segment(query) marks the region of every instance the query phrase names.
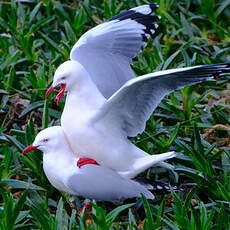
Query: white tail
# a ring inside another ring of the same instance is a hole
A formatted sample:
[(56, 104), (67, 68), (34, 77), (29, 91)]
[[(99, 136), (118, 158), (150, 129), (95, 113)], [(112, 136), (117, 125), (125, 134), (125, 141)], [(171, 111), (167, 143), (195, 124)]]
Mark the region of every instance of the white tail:
[(145, 157), (139, 158), (135, 161), (133, 165), (132, 170), (123, 172), (119, 172), (120, 175), (126, 178), (133, 178), (138, 175), (138, 174), (155, 165), (163, 166), (163, 168), (165, 164), (162, 164), (164, 160), (170, 159), (176, 156), (176, 153), (173, 151), (165, 153), (162, 154), (152, 155), (150, 155)]

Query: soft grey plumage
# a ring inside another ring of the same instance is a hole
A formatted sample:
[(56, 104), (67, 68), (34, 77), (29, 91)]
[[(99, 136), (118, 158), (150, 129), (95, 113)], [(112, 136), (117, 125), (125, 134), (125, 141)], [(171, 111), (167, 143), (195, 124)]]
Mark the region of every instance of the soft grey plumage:
[(133, 180), (128, 179), (121, 177), (118, 173), (111, 169), (102, 166), (92, 165), (86, 165), (81, 167), (78, 174), (77, 172), (70, 177), (68, 181), (67, 186), (81, 196), (89, 199), (93, 199), (99, 201), (105, 201), (120, 202), (128, 198), (132, 198), (141, 196), (141, 194), (145, 195), (149, 199), (154, 199), (153, 194), (147, 189), (145, 185), (141, 185), (141, 184)]

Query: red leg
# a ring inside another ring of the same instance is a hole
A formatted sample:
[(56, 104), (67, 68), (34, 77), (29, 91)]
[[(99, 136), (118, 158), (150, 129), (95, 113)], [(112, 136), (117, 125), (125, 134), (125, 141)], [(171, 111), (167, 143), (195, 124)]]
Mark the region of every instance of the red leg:
[(78, 215), (81, 216), (83, 216), (86, 212), (86, 222), (89, 218), (91, 220), (90, 214), (92, 211), (92, 207), (90, 203), (90, 200), (86, 199), (83, 203), (83, 206), (82, 210), (79, 211)]
[(89, 164), (93, 164), (98, 165), (100, 164), (96, 161), (90, 158), (80, 158), (77, 162), (77, 166), (80, 168), (85, 165)]

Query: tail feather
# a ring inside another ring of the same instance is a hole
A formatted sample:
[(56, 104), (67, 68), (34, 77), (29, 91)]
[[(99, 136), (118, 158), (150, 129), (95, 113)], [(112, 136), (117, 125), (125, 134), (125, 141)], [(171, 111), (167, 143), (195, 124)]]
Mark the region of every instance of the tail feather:
[(175, 169), (174, 168), (174, 166), (170, 164), (163, 161), (161, 162), (160, 162), (154, 166), (157, 166), (171, 170)]
[(119, 172), (120, 175), (126, 178), (133, 178), (142, 172), (149, 168), (162, 162), (168, 159), (170, 159), (176, 156), (176, 154), (173, 150), (172, 152), (162, 153), (164, 154), (151, 155), (147, 155), (149, 156), (139, 158), (133, 163), (132, 170), (123, 172)]

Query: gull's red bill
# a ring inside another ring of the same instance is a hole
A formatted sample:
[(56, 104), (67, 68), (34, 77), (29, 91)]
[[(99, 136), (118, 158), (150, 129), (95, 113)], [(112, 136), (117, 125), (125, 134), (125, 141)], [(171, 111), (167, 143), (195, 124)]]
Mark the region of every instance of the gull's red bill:
[[(56, 97), (56, 104), (59, 105), (62, 97), (63, 97), (65, 92), (66, 86), (66, 84), (61, 84), (60, 87), (60, 89)], [(48, 96), (56, 87), (50, 86), (52, 87), (49, 87), (45, 94), (46, 99)]]
[(66, 86), (66, 84), (61, 84), (60, 89), (56, 97), (56, 104), (59, 105), (62, 97), (63, 97), (65, 92)]
[(38, 148), (38, 146), (36, 146), (30, 145), (26, 147), (22, 152), (22, 154), (27, 154), (29, 152)]
[(56, 88), (52, 86), (50, 86), (46, 92), (45, 95), (46, 99), (50, 93)]

